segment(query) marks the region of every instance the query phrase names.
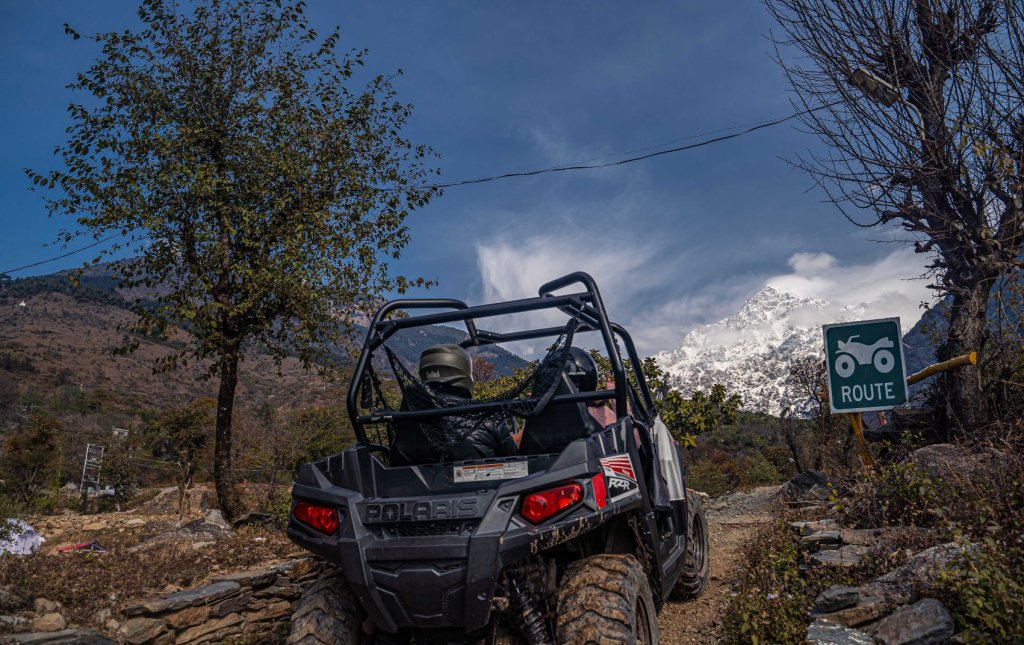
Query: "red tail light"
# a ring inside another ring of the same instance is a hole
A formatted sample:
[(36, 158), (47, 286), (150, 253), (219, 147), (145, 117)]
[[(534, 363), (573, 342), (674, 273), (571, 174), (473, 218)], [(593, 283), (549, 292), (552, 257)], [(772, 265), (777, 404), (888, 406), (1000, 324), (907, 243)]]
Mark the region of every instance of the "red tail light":
[(317, 505), (306, 502), (298, 502), (293, 511), (293, 515), (298, 521), (326, 534), (332, 534), (338, 529), (339, 523), (337, 509), (330, 507)]
[(599, 509), (604, 509), (607, 504), (607, 487), (605, 478), (603, 473), (599, 473), (592, 478), (592, 483), (596, 504)]
[(521, 510), (521, 515), (534, 524), (538, 524), (583, 500), (584, 494), (582, 485), (576, 482), (571, 482), (550, 489), (529, 494), (522, 503)]

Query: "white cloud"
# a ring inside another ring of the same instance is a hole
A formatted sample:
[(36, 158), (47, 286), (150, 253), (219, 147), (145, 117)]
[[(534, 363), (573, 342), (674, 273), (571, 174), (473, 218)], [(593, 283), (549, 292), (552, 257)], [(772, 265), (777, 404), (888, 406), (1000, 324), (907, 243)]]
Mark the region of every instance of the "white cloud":
[[(654, 253), (640, 244), (619, 244), (611, 240), (579, 234), (534, 237), (516, 242), (500, 241), (476, 244), (477, 265), (483, 288), (482, 302), (496, 302), (536, 296), (540, 285), (558, 277), (577, 271), (583, 271), (593, 276), (601, 291), (604, 302), (612, 317), (633, 307), (638, 284), (651, 285), (645, 267)], [(498, 330), (523, 329), (562, 324), (567, 320), (563, 313), (549, 311), (505, 317), (481, 326)], [(519, 346), (520, 351), (533, 355), (547, 342), (541, 342)]]
[[(676, 348), (690, 329), (729, 316), (765, 284), (801, 296), (828, 301), (831, 306), (821, 310), (810, 307), (793, 311), (794, 323), (809, 327), (839, 319), (842, 307), (865, 305), (863, 318), (900, 317), (904, 330), (908, 330), (923, 314), (919, 304), (932, 298), (925, 281), (917, 278), (924, 272), (924, 257), (902, 248), (876, 261), (846, 266), (827, 253), (795, 253), (789, 260), (790, 272), (771, 276), (744, 275), (727, 276), (683, 293), (677, 293), (681, 262), (667, 263), (654, 242), (640, 243), (577, 235), (556, 234), (513, 242), (506, 240), (476, 244), (477, 263), (482, 285), (481, 302), (494, 302), (535, 296), (540, 285), (556, 277), (578, 270), (589, 272), (598, 283), (611, 316), (630, 330), (642, 355)], [(551, 312), (545, 315), (531, 314), (489, 321), (482, 327), (505, 330), (560, 324), (565, 317)], [(514, 350), (535, 356), (544, 344), (522, 344)]]
[(926, 258), (908, 248), (901, 248), (876, 261), (859, 264), (842, 265), (832, 256), (826, 253), (795, 253), (789, 261), (792, 272), (768, 278), (767, 284), (799, 296), (824, 300), (838, 307), (865, 305), (865, 318), (900, 317), (903, 329), (908, 330), (922, 315), (921, 302), (931, 302), (934, 294), (927, 287), (928, 281), (921, 278)]

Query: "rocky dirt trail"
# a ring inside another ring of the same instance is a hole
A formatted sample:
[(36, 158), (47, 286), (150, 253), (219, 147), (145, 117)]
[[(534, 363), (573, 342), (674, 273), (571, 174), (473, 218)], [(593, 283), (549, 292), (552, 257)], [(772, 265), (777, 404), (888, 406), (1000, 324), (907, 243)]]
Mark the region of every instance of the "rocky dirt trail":
[(660, 640), (663, 645), (715, 643), (725, 607), (729, 599), (729, 593), (742, 559), (743, 549), (759, 526), (771, 520), (774, 508), (779, 499), (777, 485), (735, 493), (705, 501), (709, 526), (710, 559), (710, 582), (706, 591), (695, 600), (682, 602), (669, 601), (659, 615)]

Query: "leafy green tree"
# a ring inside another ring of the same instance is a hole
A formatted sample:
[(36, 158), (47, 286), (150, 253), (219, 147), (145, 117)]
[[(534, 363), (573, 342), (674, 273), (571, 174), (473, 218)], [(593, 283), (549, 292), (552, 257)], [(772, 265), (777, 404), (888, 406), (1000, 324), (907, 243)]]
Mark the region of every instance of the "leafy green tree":
[(62, 427), (58, 419), (45, 415), (37, 414), (32, 416), (17, 430), (8, 435), (4, 444), (3, 458), (0, 462), (0, 479), (2, 479), (5, 493), (25, 508), (32, 508), (41, 494), (59, 485), (63, 461), (61, 455)]
[(291, 451), (288, 465), (292, 473), (296, 472), (299, 466), (339, 452), (356, 440), (346, 413), (342, 408), (312, 408), (295, 413), (286, 424), (286, 432), (291, 438)]
[(695, 446), (697, 435), (714, 431), (723, 426), (735, 424), (738, 420), (739, 409), (742, 405), (742, 398), (736, 394), (729, 394), (722, 384), (714, 384), (709, 395), (697, 390), (688, 398), (673, 390), (667, 393), (658, 403), (658, 408), (664, 422), (675, 437), (685, 446)]
[(191, 487), (201, 457), (211, 437), (210, 431), (213, 402), (208, 399), (202, 399), (187, 406), (170, 409), (161, 414), (155, 422), (158, 439), (153, 451), (155, 457), (169, 462), (175, 465), (177, 469), (176, 485), (179, 491), (179, 514), (184, 515), (188, 491)]
[[(671, 433), (685, 446), (696, 446), (696, 435), (714, 430), (723, 425), (736, 424), (743, 398), (736, 394), (730, 394), (722, 384), (715, 384), (709, 394), (697, 390), (689, 399), (670, 387), (667, 375), (653, 357), (642, 358), (640, 368), (662, 420)], [(592, 350), (591, 354), (598, 366), (601, 379), (611, 379), (611, 362), (597, 350)], [(636, 388), (636, 373), (631, 361), (627, 360), (624, 365), (629, 383)]]
[(139, 256), (113, 265), (120, 285), (147, 295), (155, 304), (137, 304), (134, 331), (145, 337), (185, 329), (192, 334), (186, 346), (157, 365), (166, 370), (191, 358), (207, 361), (208, 376), (218, 378), (214, 474), (219, 502), (227, 517), (236, 513), (232, 492), (232, 419), (239, 367), (245, 348), (260, 344), (279, 358), (294, 352), (308, 365), (345, 338), (357, 299), (424, 284), (424, 280), (392, 275), (388, 267), (410, 240), (405, 218), (438, 192), (422, 184), (431, 170), (423, 165), (432, 151), (401, 136), (412, 107), (397, 100), (390, 76), (373, 76), (364, 87), (352, 89), (354, 70), (364, 64), (365, 50), (337, 56), (338, 31), (321, 38), (306, 22), (303, 3), (295, 0), (198, 0), (187, 7), (164, 0), (143, 0), (138, 10), (141, 31), (101, 33), (93, 37), (103, 50), (99, 59), (70, 85), (92, 99), (70, 105), (69, 141), (58, 149), (62, 167), (48, 172), (27, 171), (33, 182), (44, 189), (49, 213), (72, 216), (79, 228), (62, 234), (64, 242), (79, 234), (116, 241), (96, 258), (132, 251)]
[(129, 500), (134, 494), (139, 484), (140, 470), (138, 462), (135, 458), (138, 447), (134, 434), (124, 438), (117, 438), (109, 443), (104, 454), (100, 478), (102, 486), (110, 486), (113, 491), (113, 501), (116, 506), (117, 510), (121, 510), (121, 504)]

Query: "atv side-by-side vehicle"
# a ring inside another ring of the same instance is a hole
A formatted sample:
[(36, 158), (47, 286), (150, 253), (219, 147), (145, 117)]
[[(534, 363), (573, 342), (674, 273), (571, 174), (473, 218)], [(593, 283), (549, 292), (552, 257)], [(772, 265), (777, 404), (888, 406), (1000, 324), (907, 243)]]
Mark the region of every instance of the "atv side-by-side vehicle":
[[(706, 588), (708, 575), (707, 523), (699, 499), (685, 488), (679, 448), (660, 419), (641, 371), (627, 368), (641, 365), (629, 333), (609, 319), (597, 287), (589, 274), (573, 273), (543, 285), (535, 298), (470, 307), (458, 299), (405, 299), (385, 303), (373, 318), (348, 391), (347, 406), (358, 442), (341, 453), (301, 467), (294, 484), (288, 535), (297, 544), (335, 565), (303, 594), (293, 616), (289, 643), (552, 643), (659, 642), (656, 615), (668, 597), (694, 597)], [(487, 398), (458, 398), (433, 389), (396, 355), (387, 342), (405, 330), (462, 322), (468, 334), (462, 348), (553, 339), (549, 352), (504, 390)], [(584, 392), (572, 378), (572, 345), (587, 333), (612, 366), (607, 383)], [(485, 424), (516, 437), (515, 453), (464, 459), (458, 448), (470, 433)], [(522, 321), (531, 313), (550, 322), (555, 315), (565, 324), (500, 333), (476, 326), (485, 319), (502, 316)]]

